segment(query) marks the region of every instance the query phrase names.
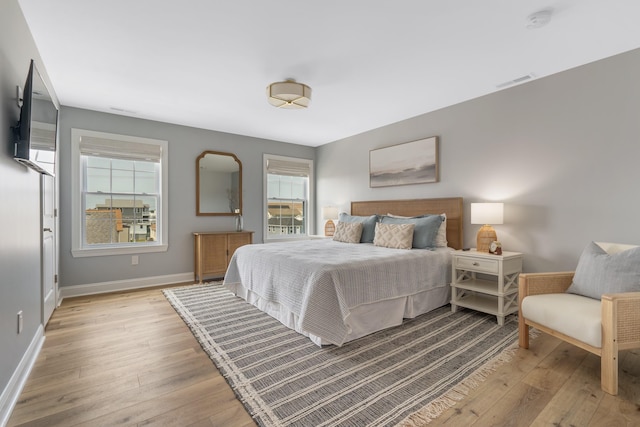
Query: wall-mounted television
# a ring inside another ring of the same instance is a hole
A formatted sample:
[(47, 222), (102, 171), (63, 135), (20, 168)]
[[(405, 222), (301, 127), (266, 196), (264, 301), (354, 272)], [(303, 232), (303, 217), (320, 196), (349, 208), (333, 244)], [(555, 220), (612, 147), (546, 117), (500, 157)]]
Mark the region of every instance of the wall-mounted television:
[(19, 123), (13, 128), (15, 137), (14, 154), (14, 159), (19, 162), (41, 173), (54, 176), (58, 111), (42, 77), (38, 71), (33, 60), (31, 60), (28, 76), (23, 89), (22, 102)]

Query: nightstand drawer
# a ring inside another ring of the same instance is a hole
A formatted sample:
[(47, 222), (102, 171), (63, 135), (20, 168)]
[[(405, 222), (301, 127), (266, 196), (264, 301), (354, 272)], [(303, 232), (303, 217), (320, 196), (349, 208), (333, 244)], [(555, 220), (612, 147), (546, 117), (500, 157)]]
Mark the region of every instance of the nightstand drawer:
[(494, 273), (498, 273), (499, 269), (499, 264), (498, 260), (492, 260), (476, 258), (466, 256), (464, 257), (455, 257), (455, 268), (466, 269), (478, 272)]

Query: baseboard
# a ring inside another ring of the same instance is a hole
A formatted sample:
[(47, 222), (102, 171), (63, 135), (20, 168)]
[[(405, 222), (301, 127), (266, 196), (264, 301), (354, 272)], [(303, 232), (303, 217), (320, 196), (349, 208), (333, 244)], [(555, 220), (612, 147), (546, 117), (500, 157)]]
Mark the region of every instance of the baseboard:
[(0, 396), (0, 426), (6, 425), (17, 401), (43, 345), (44, 339), (44, 328), (40, 324), (27, 350), (23, 356), (18, 366), (14, 372), (9, 382)]
[(192, 272), (183, 273), (168, 275), (115, 281), (69, 286), (59, 286), (59, 296), (60, 302), (65, 298), (90, 295), (151, 287), (194, 281), (194, 276)]

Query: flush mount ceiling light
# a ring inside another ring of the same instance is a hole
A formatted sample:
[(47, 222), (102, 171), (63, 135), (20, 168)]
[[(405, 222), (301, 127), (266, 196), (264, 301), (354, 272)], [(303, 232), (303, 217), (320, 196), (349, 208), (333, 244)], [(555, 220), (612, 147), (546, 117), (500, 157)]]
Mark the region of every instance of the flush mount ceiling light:
[(552, 15), (552, 10), (543, 10), (532, 14), (528, 16), (527, 21), (527, 29), (535, 29), (543, 27), (549, 23)]
[(275, 107), (289, 109), (298, 109), (307, 108), (309, 105), (311, 97), (311, 89), (309, 86), (299, 83), (292, 79), (287, 79), (286, 81), (273, 83), (267, 87), (267, 92), (268, 102)]

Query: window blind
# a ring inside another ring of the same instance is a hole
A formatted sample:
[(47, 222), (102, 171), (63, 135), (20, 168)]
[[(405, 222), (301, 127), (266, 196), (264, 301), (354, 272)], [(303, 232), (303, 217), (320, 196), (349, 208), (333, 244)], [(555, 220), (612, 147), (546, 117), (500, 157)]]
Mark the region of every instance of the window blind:
[(267, 173), (288, 176), (299, 176), (310, 177), (310, 165), (308, 161), (296, 161), (277, 159), (267, 159)]
[(155, 144), (149, 144), (145, 143), (110, 139), (88, 136), (81, 136), (79, 146), (81, 155), (97, 156), (123, 160), (141, 160), (159, 163), (162, 156), (162, 146)]

